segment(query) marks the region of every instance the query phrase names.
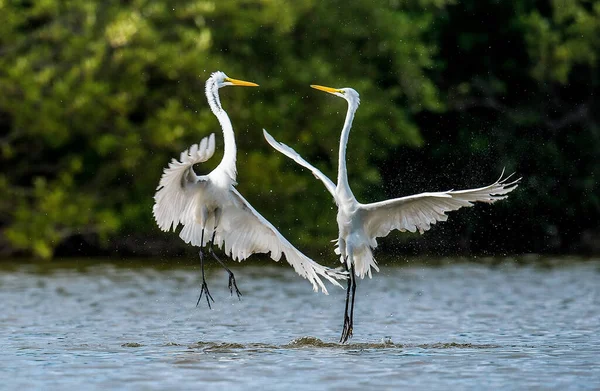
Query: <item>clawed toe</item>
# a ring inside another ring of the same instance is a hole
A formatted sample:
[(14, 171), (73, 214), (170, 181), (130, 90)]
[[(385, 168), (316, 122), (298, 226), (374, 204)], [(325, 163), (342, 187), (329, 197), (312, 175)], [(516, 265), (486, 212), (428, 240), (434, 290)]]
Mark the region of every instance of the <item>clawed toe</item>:
[(235, 292), (239, 300), (240, 299), (241, 301), (241, 297), (242, 295), (237, 286), (233, 272), (229, 277), (229, 284), (228, 284), (231, 295), (233, 295), (233, 291), (235, 288)]
[(197, 307), (204, 293), (209, 309), (212, 309), (211, 304), (211, 299), (214, 304), (214, 300), (209, 291), (207, 285), (205, 281), (203, 281), (200, 294), (196, 305)]

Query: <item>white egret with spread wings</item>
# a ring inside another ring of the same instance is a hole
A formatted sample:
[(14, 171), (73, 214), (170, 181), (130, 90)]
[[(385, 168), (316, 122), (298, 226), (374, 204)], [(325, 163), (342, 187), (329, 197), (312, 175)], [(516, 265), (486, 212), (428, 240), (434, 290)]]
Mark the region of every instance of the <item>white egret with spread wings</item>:
[(347, 278), (345, 273), (321, 266), (300, 252), (279, 233), (277, 229), (254, 209), (235, 187), (237, 174), (236, 163), (236, 147), (234, 133), (229, 117), (221, 105), (218, 90), (225, 86), (256, 86), (258, 84), (229, 78), (222, 72), (214, 72), (207, 81), (205, 91), (211, 109), (221, 125), (224, 138), (224, 155), (219, 165), (207, 175), (197, 175), (193, 168), (194, 164), (205, 162), (213, 156), (215, 149), (215, 138), (212, 134), (182, 153), (178, 162), (175, 158), (164, 171), (157, 188), (153, 213), (158, 226), (164, 231), (175, 230), (181, 223), (183, 227), (179, 235), (185, 242), (201, 248), (199, 252), (202, 272), (202, 285), (198, 303), (204, 293), (209, 307), (211, 301), (215, 302), (209, 292), (205, 279), (202, 247), (208, 245), (210, 254), (229, 273), (229, 288), (232, 295), (234, 289), (239, 298), (240, 294), (233, 274), (215, 254), (213, 250), (213, 244), (224, 249), (225, 253), (238, 261), (244, 260), (254, 253), (270, 253), (271, 258), (277, 262), (283, 254), (287, 261), (297, 273), (311, 282), (315, 291), (320, 287), (325, 294), (327, 290), (320, 277), (327, 279), (335, 285), (341, 286), (335, 279)]
[(277, 141), (263, 129), (264, 136), (269, 144), (275, 149), (311, 171), (316, 178), (321, 180), (334, 199), (338, 207), (337, 221), (339, 231), (335, 252), (340, 255), (340, 260), (346, 269), (350, 271), (346, 296), (344, 323), (340, 342), (346, 342), (353, 332), (353, 321), (354, 299), (356, 288), (356, 277), (364, 278), (367, 274), (371, 278), (371, 269), (380, 271), (371, 251), (377, 247), (376, 238), (386, 236), (393, 230), (416, 232), (422, 233), (430, 229), (431, 225), (447, 219), (447, 212), (470, 206), (475, 202), (491, 203), (507, 197), (506, 194), (515, 189), (519, 179), (509, 182), (509, 177), (503, 178), (502, 174), (497, 181), (488, 186), (475, 189), (424, 193), (368, 204), (363, 204), (357, 201), (349, 186), (346, 165), (346, 148), (354, 116), (360, 102), (359, 95), (353, 88), (333, 88), (315, 85), (310, 87), (344, 98), (348, 103), (348, 109), (340, 140), (337, 185), (320, 171), (305, 160), (291, 148)]

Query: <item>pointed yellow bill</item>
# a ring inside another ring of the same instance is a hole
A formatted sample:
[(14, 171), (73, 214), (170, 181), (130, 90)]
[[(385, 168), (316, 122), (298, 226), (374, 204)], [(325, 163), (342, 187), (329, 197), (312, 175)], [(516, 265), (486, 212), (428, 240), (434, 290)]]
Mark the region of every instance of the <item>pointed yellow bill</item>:
[(258, 84), (251, 82), (240, 80), (235, 79), (227, 77), (226, 79), (225, 77), (225, 81), (229, 82), (236, 86), (244, 86), (255, 87), (259, 86)]
[(315, 89), (330, 93), (342, 93), (344, 92), (340, 89), (333, 88), (319, 85), (311, 85), (309, 86)]

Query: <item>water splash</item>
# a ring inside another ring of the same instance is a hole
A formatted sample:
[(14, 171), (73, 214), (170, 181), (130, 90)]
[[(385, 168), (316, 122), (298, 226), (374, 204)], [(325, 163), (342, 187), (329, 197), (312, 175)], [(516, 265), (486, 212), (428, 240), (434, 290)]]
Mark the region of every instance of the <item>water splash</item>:
[(330, 348), (339, 347), (341, 344), (325, 342), (318, 338), (310, 336), (305, 336), (303, 337), (297, 338), (293, 340), (289, 343), (281, 347), (284, 348), (294, 348), (311, 347)]
[[(200, 341), (189, 346), (188, 349), (196, 349), (213, 352), (228, 352), (236, 350), (253, 350), (258, 351), (262, 350), (295, 349), (313, 348), (324, 349), (358, 350), (375, 349), (392, 349), (415, 348), (428, 350), (449, 349), (492, 349), (499, 348), (502, 346), (490, 344), (480, 344), (449, 342), (441, 342), (418, 344), (401, 344), (395, 343), (387, 336), (382, 338), (381, 342), (371, 342), (349, 343), (343, 344), (335, 342), (326, 342), (314, 336), (304, 336), (294, 339), (287, 344), (279, 345), (274, 345), (262, 343), (250, 343), (246, 344), (222, 342), (210, 342)], [(130, 347), (137, 347), (133, 344), (126, 344)]]
[(134, 342), (130, 342), (128, 343), (124, 343), (120, 346), (125, 347), (134, 348), (141, 347), (145, 346), (139, 343)]

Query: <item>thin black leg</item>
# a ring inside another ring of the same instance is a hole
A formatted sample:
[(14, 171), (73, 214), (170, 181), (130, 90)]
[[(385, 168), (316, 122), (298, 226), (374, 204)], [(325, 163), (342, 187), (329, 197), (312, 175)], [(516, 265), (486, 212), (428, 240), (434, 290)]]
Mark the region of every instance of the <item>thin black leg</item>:
[(349, 327), (348, 338), (352, 337), (353, 333), (353, 314), (355, 302), (355, 295), (357, 284), (356, 285), (356, 280), (355, 269), (354, 264), (351, 265), (352, 285), (352, 292), (351, 296), (352, 296), (351, 302), (350, 313), (350, 322)]
[(242, 295), (237, 286), (234, 274), (224, 263), (214, 252), (213, 247), (216, 230), (216, 226), (209, 245), (209, 252), (218, 263), (226, 270), (229, 275), (229, 281), (228, 286), (232, 296), (234, 288), (239, 300), (241, 300)]
[(345, 305), (344, 323), (341, 337), (340, 339), (340, 343), (344, 343), (348, 340), (349, 336), (349, 331), (351, 334), (351, 320), (348, 311), (350, 299), (350, 294), (352, 286), (353, 277), (347, 265), (347, 262), (344, 262), (344, 266), (347, 272), (349, 272), (347, 290)]
[[(197, 307), (204, 293), (210, 310), (211, 308), (212, 310), (210, 300), (214, 301), (208, 289), (205, 279), (204, 263), (203, 258), (203, 253), (201, 248), (199, 251), (199, 255), (201, 264), (202, 280), (202, 285), (200, 294), (196, 305)], [(203, 228), (201, 235), (201, 245), (203, 242), (204, 230)]]

